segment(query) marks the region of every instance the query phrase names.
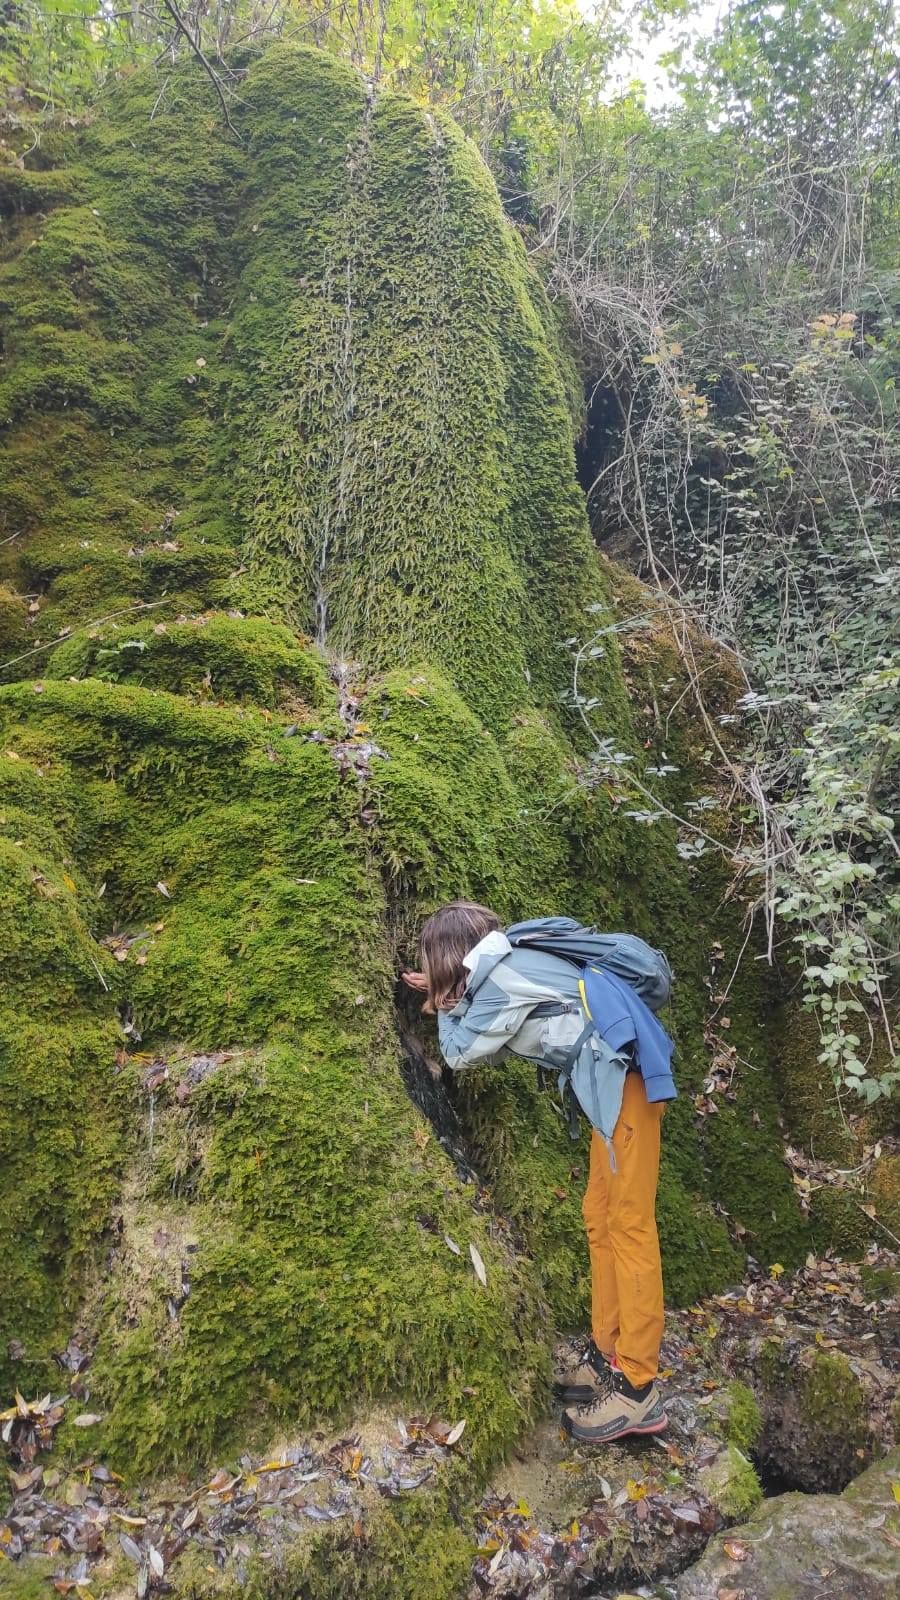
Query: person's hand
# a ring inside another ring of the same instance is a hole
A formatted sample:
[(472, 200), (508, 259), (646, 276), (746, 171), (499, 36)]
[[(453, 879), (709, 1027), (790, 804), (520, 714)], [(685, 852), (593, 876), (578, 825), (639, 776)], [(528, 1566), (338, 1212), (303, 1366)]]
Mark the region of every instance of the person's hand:
[(427, 979), (424, 973), (416, 971), (406, 971), (402, 973), (402, 980), (406, 985), (412, 989), (423, 993), (427, 992)]

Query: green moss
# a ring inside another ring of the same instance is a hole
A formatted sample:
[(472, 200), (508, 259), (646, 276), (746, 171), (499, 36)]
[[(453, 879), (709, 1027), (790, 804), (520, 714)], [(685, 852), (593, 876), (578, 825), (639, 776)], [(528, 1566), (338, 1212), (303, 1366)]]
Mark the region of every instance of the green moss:
[(852, 1189), (835, 1186), (822, 1186), (813, 1191), (810, 1202), (810, 1226), (815, 1247), (821, 1251), (832, 1248), (846, 1258), (856, 1259), (863, 1255), (876, 1231), (875, 1226), (863, 1211), (861, 1195)]
[[(225, 281), (223, 241), (230, 214), (222, 183), (238, 181), (240, 156), (225, 143), (197, 136), (201, 113), (190, 72), (170, 77), (166, 132), (148, 119), (156, 92), (152, 75), (136, 74), (119, 92), (116, 111), (68, 143), (65, 182), (40, 173), (45, 202), (39, 211), (16, 215), (8, 231), (9, 246), (0, 265), (0, 298), (9, 330), (0, 403), (5, 435), (0, 480), (7, 517), (20, 538), (0, 553), (17, 590), (40, 597), (31, 643), (48, 646), (63, 630), (123, 608), (167, 596), (159, 616), (208, 604), (210, 588), (234, 567), (234, 533), (223, 480), (210, 458), (209, 383), (197, 361), (207, 360)], [(232, 556), (215, 556), (230, 544)]]
[(49, 1557), (36, 1556), (14, 1563), (4, 1557), (0, 1557), (0, 1593), (4, 1600), (47, 1600), (50, 1581), (56, 1569), (53, 1561)]
[(665, 1156), (667, 1147), (664, 1141), (664, 1163), (661, 1168), (657, 1206), (657, 1216), (667, 1298), (677, 1305), (691, 1304), (703, 1294), (724, 1286), (738, 1275), (743, 1263), (739, 1249), (729, 1239), (727, 1228), (697, 1196), (689, 1191), (671, 1170)]
[[(39, 696), (27, 685), (2, 691), (3, 738), (14, 751), (40, 746), (44, 761), (89, 801), (91, 874), (105, 882), (102, 915), (144, 933), (116, 972), (140, 1030), (160, 1040), (174, 1031), (206, 1050), (244, 1041), (283, 1041), (262, 1053), (238, 1051), (182, 1102), (174, 1094), (187, 1062), (156, 1092), (142, 1088), (147, 1058), (121, 1069), (116, 1087), (133, 1105), (131, 1142), (140, 1154), (126, 1189), (132, 1198), (115, 1270), (95, 1297), (96, 1357), (91, 1378), (105, 1415), (101, 1448), (132, 1472), (192, 1463), (281, 1419), (306, 1421), (395, 1388), (469, 1416), (472, 1460), (486, 1460), (512, 1436), (540, 1394), (547, 1357), (538, 1339), (541, 1300), (528, 1268), (490, 1240), (434, 1141), (419, 1151), (417, 1117), (406, 1097), (387, 1033), (385, 949), (372, 934), (384, 912), (380, 884), (367, 863), (364, 836), (350, 821), (356, 799), (325, 744), (285, 736), (260, 718), (127, 685), (46, 682)], [(173, 1325), (164, 1262), (136, 1267), (136, 1216), (167, 1184), (183, 1190), (197, 1247), (190, 1260), (191, 1291)], [(66, 1015), (43, 1052), (25, 1035), (36, 1066), (20, 1091), (29, 1138), (46, 1139), (37, 1106), (65, 1150), (84, 1135), (82, 1116), (60, 1117), (59, 1075), (38, 1098), (45, 1054), (60, 1053), (85, 1094), (92, 1083), (76, 1050), (76, 1019)], [(46, 973), (73, 890), (48, 898), (29, 888), (54, 919), (45, 947), (23, 935), (20, 956)], [(477, 1244), (488, 1266), (488, 1289), (443, 1244), (443, 1233)], [(72, 1170), (84, 1206), (107, 1176), (97, 1150), (87, 1147), (87, 1174)], [(80, 959), (98, 987), (90, 955), (111, 966), (105, 951), (86, 940)], [(18, 1336), (22, 1309), (13, 1306), (12, 1335)], [(103, 1067), (112, 1082), (112, 1042)]]
[(752, 1450), (758, 1439), (762, 1425), (761, 1411), (755, 1395), (747, 1385), (737, 1379), (727, 1385), (727, 1412), (725, 1422), (726, 1437), (740, 1451), (746, 1455)]
[[(81, 907), (70, 850), (77, 831), (74, 795), (64, 796), (52, 771), (11, 751), (0, 757), (0, 960), (4, 975), (0, 1020), (0, 1238), (6, 1286), (0, 1328), (0, 1372), (4, 1388), (24, 1381), (8, 1354), (9, 1339), (24, 1344), (28, 1379), (49, 1388), (49, 1352), (65, 1343), (76, 1307), (73, 1288), (107, 1214), (115, 1189), (123, 1132), (115, 1078), (115, 1056), (122, 1037), (105, 998), (114, 981), (109, 956), (95, 947)], [(32, 796), (44, 803), (42, 820), (34, 826), (26, 802)]]
[(810, 1365), (802, 1372), (799, 1389), (801, 1412), (805, 1420), (816, 1429), (816, 1438), (829, 1434), (844, 1445), (855, 1442), (863, 1444), (868, 1436), (868, 1419), (865, 1392), (861, 1382), (845, 1356), (838, 1352), (817, 1351)]
[[(10, 1178), (10, 1329), (43, 1361), (78, 1316), (94, 1348), (91, 1402), (105, 1417), (96, 1445), (133, 1474), (180, 1466), (393, 1393), (468, 1421), (461, 1472), (470, 1481), (507, 1447), (543, 1398), (550, 1322), (585, 1323), (587, 1254), (579, 1205), (587, 1161), (526, 1067), (473, 1073), (455, 1088), (456, 1106), (486, 1187), (465, 1186), (407, 1098), (398, 1066), (391, 982), (425, 909), (468, 892), (510, 916), (562, 909), (643, 932), (673, 957), (682, 1096), (666, 1117), (659, 1211), (669, 1297), (689, 1301), (738, 1273), (743, 1257), (729, 1223), (764, 1257), (789, 1261), (804, 1241), (779, 1145), (764, 978), (738, 976), (729, 1005), (741, 1068), (717, 1118), (700, 1119), (692, 1103), (710, 1071), (709, 999), (744, 944), (743, 908), (718, 853), (686, 864), (670, 823), (641, 828), (627, 784), (602, 770), (572, 700), (573, 641), (646, 601), (593, 555), (573, 463), (570, 373), (545, 298), (478, 156), (449, 121), (365, 81), (326, 55), (280, 43), (241, 55), (241, 145), (210, 135), (209, 82), (191, 61), (168, 74), (165, 118), (149, 119), (159, 82), (138, 71), (67, 149), (65, 172), (11, 218), (0, 268), (0, 296), (12, 330), (4, 369), (2, 491), (12, 539), (0, 545), (10, 676), (31, 645), (45, 677), (0, 691), (2, 844), (12, 866), (0, 902), (12, 985), (1, 1018), (12, 1094), (1, 1130)], [(658, 620), (620, 652), (610, 633), (579, 679), (599, 734), (636, 765), (676, 751), (678, 806), (714, 788), (715, 763), (692, 716), (672, 635)], [(409, 1592), (448, 1594), (469, 1555), (443, 1508), (386, 1511), (369, 1555), (373, 1596), (409, 1572)], [(357, 1551), (337, 1538), (333, 1572), (355, 1570)], [(314, 1594), (339, 1592), (325, 1568), (302, 1579)], [(191, 1057), (213, 1052), (217, 1064), (195, 1083)], [(486, 1288), (470, 1268), (470, 1242), (487, 1263)]]
[(900, 1237), (900, 1156), (884, 1152), (877, 1160), (869, 1184), (869, 1198), (875, 1207), (877, 1218), (894, 1237)]
[[(240, 368), (230, 398), (244, 420), (238, 482), (246, 487), (247, 548), (279, 603), (306, 628), (325, 615), (333, 638), (377, 668), (428, 660), (442, 667), (489, 727), (497, 731), (532, 688), (546, 702), (566, 687), (571, 665), (559, 644), (579, 626), (587, 603), (604, 598), (574, 472), (572, 433), (561, 369), (535, 305), (542, 293), (482, 163), (450, 120), (386, 93), (369, 106), (361, 79), (314, 53), (275, 47), (254, 67), (247, 94), (257, 173), (240, 236), (247, 246), (243, 288), (231, 329)], [(621, 685), (606, 671), (607, 698), (621, 702)], [(389, 286), (389, 314), (371, 315), (371, 306), (383, 306)], [(477, 573), (478, 604), (471, 604), (473, 573)], [(283, 293), (286, 280), (298, 285), (294, 298)], [(320, 136), (326, 104), (330, 138)]]
[(759, 1353), (757, 1368), (761, 1381), (765, 1388), (770, 1389), (776, 1384), (782, 1352), (782, 1342), (779, 1338), (772, 1336), (764, 1341)]
[(852, 1134), (841, 1117), (830, 1070), (818, 1060), (821, 1044), (818, 1026), (812, 1013), (796, 1005), (785, 1005), (780, 1009), (775, 1036), (775, 1045), (779, 1062), (783, 1101), (792, 1136), (803, 1147), (812, 1151), (819, 1160), (841, 1163), (854, 1153), (855, 1143)]
[(252, 1556), (239, 1567), (230, 1562), (221, 1570), (212, 1569), (202, 1552), (189, 1551), (170, 1572), (177, 1600), (236, 1600), (239, 1595), (251, 1600), (327, 1600), (343, 1600), (350, 1593), (362, 1600), (459, 1600), (466, 1592), (475, 1550), (450, 1508), (446, 1489), (433, 1494), (419, 1495), (378, 1509), (357, 1532), (344, 1527), (278, 1552), (273, 1561)]
[(869, 1442), (868, 1404), (864, 1384), (844, 1355), (838, 1351), (813, 1350), (798, 1365), (794, 1352), (779, 1339), (774, 1337), (764, 1343), (757, 1368), (764, 1392), (764, 1406), (774, 1407), (779, 1421), (781, 1401), (789, 1399), (796, 1408), (803, 1434), (791, 1443), (801, 1454), (806, 1447), (825, 1462), (846, 1458), (852, 1461), (855, 1450), (864, 1448)]
[(0, 585), (0, 651), (7, 655), (25, 650), (29, 639), (27, 605), (18, 595), (4, 585)]
[(745, 1521), (763, 1498), (763, 1491), (757, 1474), (752, 1464), (735, 1443), (729, 1443), (710, 1466), (702, 1469), (698, 1477), (699, 1486), (726, 1520), (733, 1523)]
[(900, 1297), (900, 1270), (889, 1267), (875, 1267), (864, 1263), (860, 1269), (860, 1283), (867, 1300), (887, 1300)]
[(47, 675), (59, 679), (91, 676), (110, 682), (136, 682), (146, 687), (213, 700), (245, 701), (261, 708), (274, 709), (284, 704), (296, 713), (294, 721), (315, 720), (314, 713), (327, 713), (330, 732), (342, 731), (334, 713), (334, 696), (323, 659), (284, 627), (263, 621), (213, 613), (196, 615), (188, 622), (116, 622), (79, 634), (57, 647)]

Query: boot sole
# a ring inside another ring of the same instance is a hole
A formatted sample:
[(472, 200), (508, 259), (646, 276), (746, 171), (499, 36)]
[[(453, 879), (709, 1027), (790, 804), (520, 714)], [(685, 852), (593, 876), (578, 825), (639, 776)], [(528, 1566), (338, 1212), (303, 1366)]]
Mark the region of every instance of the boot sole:
[(658, 1434), (668, 1427), (668, 1416), (664, 1413), (661, 1418), (645, 1423), (627, 1426), (615, 1432), (601, 1433), (579, 1432), (576, 1424), (566, 1417), (562, 1420), (566, 1431), (572, 1438), (584, 1443), (606, 1444), (630, 1436), (646, 1436)]

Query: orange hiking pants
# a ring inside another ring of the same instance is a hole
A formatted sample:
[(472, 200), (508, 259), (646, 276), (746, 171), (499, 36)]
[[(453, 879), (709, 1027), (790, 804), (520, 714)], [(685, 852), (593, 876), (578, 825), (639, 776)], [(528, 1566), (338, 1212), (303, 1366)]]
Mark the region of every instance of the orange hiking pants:
[(612, 1171), (606, 1141), (594, 1130), (591, 1143), (589, 1173), (583, 1208), (591, 1261), (593, 1339), (603, 1354), (616, 1362), (632, 1385), (641, 1386), (656, 1377), (664, 1322), (662, 1270), (655, 1216), (663, 1103), (649, 1104), (639, 1071), (626, 1074), (622, 1108), (612, 1139), (616, 1171)]

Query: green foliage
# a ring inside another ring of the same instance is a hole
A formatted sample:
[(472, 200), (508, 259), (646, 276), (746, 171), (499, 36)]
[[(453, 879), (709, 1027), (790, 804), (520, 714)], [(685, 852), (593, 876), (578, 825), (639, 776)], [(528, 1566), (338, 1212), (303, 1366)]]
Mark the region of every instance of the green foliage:
[(793, 843), (793, 854), (776, 873), (776, 906), (784, 922), (799, 929), (794, 938), (803, 956), (804, 1003), (823, 1018), (819, 1058), (837, 1083), (852, 1084), (868, 1104), (891, 1092), (900, 1079), (896, 1060), (888, 1071), (877, 1071), (875, 1033), (866, 1009), (882, 999), (887, 964), (885, 935), (899, 923), (900, 891), (891, 885), (897, 877), (893, 818), (880, 810), (879, 799), (896, 766), (900, 735), (896, 723), (900, 666), (885, 658), (876, 670), (864, 674), (857, 684), (836, 694), (806, 733), (806, 762), (799, 791), (781, 809)]
[[(664, 116), (650, 117), (634, 99), (590, 111), (545, 178), (542, 151), (533, 152), (529, 177), (558, 217), (556, 286), (574, 304), (592, 401), (583, 461), (600, 539), (625, 553), (707, 628), (739, 650), (747, 676), (742, 704), (717, 714), (702, 670), (687, 642), (685, 656), (706, 711), (708, 732), (765, 835), (756, 855), (769, 918), (779, 913), (791, 924), (785, 965), (799, 968), (808, 1004), (818, 1014), (821, 1059), (837, 1085), (870, 1102), (890, 1092), (895, 1080), (888, 981), (896, 931), (897, 852), (889, 818), (896, 804), (897, 665), (885, 654), (897, 627), (896, 551), (890, 510), (896, 494), (897, 260), (896, 157), (888, 83), (895, 57), (896, 19), (878, 0), (850, 5), (735, 6), (679, 73), (681, 100)], [(648, 819), (672, 804), (677, 784), (664, 769), (643, 799)], [(723, 724), (743, 723), (745, 756), (728, 755)]]

